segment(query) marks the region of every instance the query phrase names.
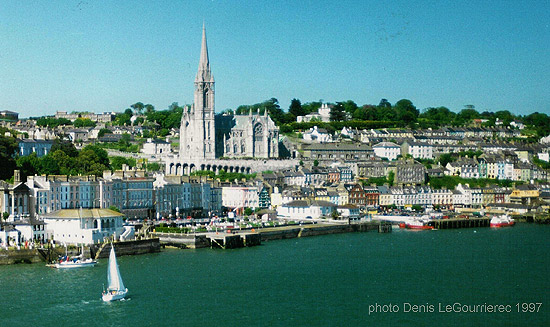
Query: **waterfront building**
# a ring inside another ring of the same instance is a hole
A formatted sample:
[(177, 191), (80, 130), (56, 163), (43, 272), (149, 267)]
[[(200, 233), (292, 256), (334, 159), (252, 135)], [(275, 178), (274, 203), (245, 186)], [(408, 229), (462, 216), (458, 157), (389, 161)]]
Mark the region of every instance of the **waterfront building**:
[(48, 176), (28, 176), (26, 185), (30, 188), (35, 199), (35, 210), (37, 214), (45, 214), (62, 209), (81, 208), (107, 208), (114, 203), (113, 196), (113, 183), (92, 175), (78, 176), (56, 175), (50, 175)]
[(345, 205), (337, 206), (336, 210), (342, 218), (352, 219), (356, 219), (359, 217), (360, 213), (360, 208), (352, 204), (349, 204)]
[(64, 209), (43, 215), (41, 217), (46, 225), (46, 231), (48, 238), (53, 240), (57, 243), (63, 244), (78, 245), (82, 244), (86, 245), (95, 244), (103, 242), (106, 237), (113, 236), (117, 239), (125, 232), (123, 225), (123, 214), (107, 209)]
[(366, 201), (367, 196), (365, 191), (362, 185), (360, 184), (355, 184), (351, 189), (349, 192), (349, 203), (360, 207), (365, 207), (366, 205), (367, 199)]
[(452, 207), (453, 203), (453, 192), (450, 190), (445, 188), (443, 189), (432, 189), (431, 191), (432, 203), (433, 206), (437, 206), (445, 208), (449, 208)]
[(0, 214), (7, 213), (9, 214), (7, 221), (10, 222), (30, 217), (32, 211), (31, 207), (33, 203), (31, 197), (31, 192), (27, 185), (21, 181), (19, 170), (14, 170), (14, 184), (9, 184), (3, 181), (0, 181)]
[(381, 207), (385, 207), (393, 205), (393, 199), (392, 194), (388, 186), (384, 185), (380, 186), (377, 186), (379, 195), (379, 206)]
[(231, 186), (222, 186), (222, 206), (230, 208), (250, 208), (255, 209), (260, 207), (259, 199), (259, 195), (260, 191), (257, 186), (230, 185)]
[(512, 203), (519, 204), (530, 205), (536, 201), (540, 195), (540, 191), (535, 185), (531, 184), (524, 184), (522, 185), (517, 185), (512, 191), (510, 197), (510, 202)]
[(326, 217), (330, 217), (333, 211), (336, 210), (336, 206), (332, 203), (325, 201), (300, 200), (297, 200), (284, 204), (281, 206), (277, 207), (277, 214), (278, 218), (295, 220), (316, 219)]

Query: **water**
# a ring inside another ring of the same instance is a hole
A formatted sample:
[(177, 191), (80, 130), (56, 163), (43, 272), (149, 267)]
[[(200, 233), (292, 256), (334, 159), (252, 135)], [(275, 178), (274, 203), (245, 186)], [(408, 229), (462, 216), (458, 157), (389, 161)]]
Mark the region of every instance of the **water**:
[[(414, 232), (399, 230), (389, 234), (355, 233), (266, 242), (260, 247), (232, 250), (167, 250), (157, 254), (118, 258), (122, 276), (129, 291), (128, 300), (104, 304), (100, 299), (102, 284), (106, 283), (107, 260), (101, 260), (96, 267), (72, 270), (56, 270), (40, 264), (28, 265), (0, 266), (0, 326), (334, 326), (424, 326), (428, 325), (439, 326), (550, 326), (550, 226), (520, 224), (514, 228), (492, 229), (487, 228)], [(510, 305), (511, 312), (496, 313), (464, 312), (439, 312), (439, 303), (446, 305)], [(516, 303), (542, 303), (537, 312), (518, 313)], [(433, 305), (433, 312), (406, 312), (413, 304), (426, 311)], [(369, 312), (378, 309), (398, 312)]]

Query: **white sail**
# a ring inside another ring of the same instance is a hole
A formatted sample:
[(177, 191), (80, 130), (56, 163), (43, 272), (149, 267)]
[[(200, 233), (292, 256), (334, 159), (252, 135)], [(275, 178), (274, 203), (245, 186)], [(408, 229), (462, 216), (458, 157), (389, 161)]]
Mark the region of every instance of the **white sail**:
[(114, 290), (116, 291), (125, 290), (125, 288), (119, 271), (116, 256), (113, 245), (111, 245), (110, 257), (109, 258), (108, 281), (108, 290)]

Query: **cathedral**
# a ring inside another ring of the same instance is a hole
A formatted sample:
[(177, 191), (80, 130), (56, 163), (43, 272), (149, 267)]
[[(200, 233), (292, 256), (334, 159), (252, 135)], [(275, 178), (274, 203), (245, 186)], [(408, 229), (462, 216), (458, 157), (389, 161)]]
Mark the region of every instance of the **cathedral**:
[(279, 158), (278, 146), (279, 130), (267, 114), (262, 115), (250, 113), (246, 115), (215, 115), (214, 78), (210, 67), (205, 29), (203, 25), (200, 60), (194, 84), (194, 103), (189, 107), (185, 108), (181, 120), (179, 158), (180, 162), (210, 162), (217, 158), (233, 158), (237, 159), (254, 158)]

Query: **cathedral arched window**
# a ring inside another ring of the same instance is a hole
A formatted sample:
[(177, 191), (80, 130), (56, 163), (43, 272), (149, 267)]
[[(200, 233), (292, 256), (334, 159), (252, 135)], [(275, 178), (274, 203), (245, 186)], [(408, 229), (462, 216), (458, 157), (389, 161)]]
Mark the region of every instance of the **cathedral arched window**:
[(245, 146), (243, 142), (241, 145), (241, 153), (244, 153), (245, 151)]
[(208, 108), (209, 107), (208, 100), (208, 88), (205, 87), (204, 91), (203, 92), (203, 100), (204, 108)]
[(235, 143), (233, 149), (234, 147), (233, 152), (233, 153), (237, 153), (237, 143), (236, 145)]

